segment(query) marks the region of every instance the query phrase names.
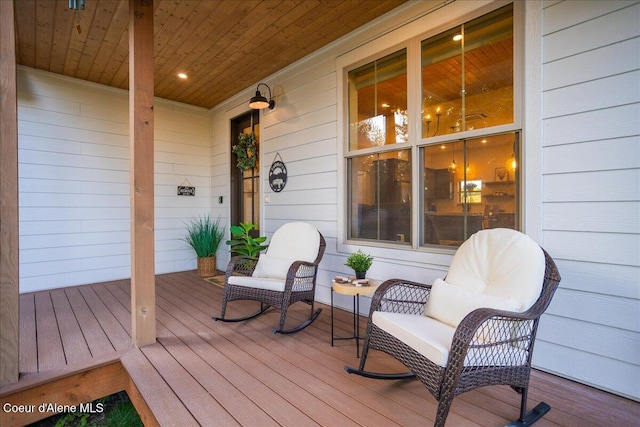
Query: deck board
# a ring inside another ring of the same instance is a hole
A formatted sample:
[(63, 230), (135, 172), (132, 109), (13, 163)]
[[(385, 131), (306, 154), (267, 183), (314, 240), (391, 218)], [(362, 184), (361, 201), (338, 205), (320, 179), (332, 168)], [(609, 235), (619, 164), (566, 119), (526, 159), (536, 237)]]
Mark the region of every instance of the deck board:
[[(56, 370), (68, 372), (76, 365), (86, 368), (94, 358), (97, 363), (111, 357), (119, 357), (124, 368), (155, 419), (160, 425), (327, 426), (383, 426), (432, 425), (438, 403), (417, 380), (379, 381), (346, 374), (342, 367), (358, 365), (353, 341), (338, 341), (331, 347), (330, 308), (317, 303), (324, 311), (316, 322), (301, 332), (290, 335), (273, 334), (272, 329), (280, 321), (277, 309), (250, 321), (235, 323), (214, 322), (210, 317), (219, 313), (223, 289), (204, 281), (193, 272), (163, 274), (156, 277), (157, 343), (137, 349), (131, 346), (130, 281), (126, 280), (21, 295), (20, 330), (21, 341), (20, 368), (30, 382), (38, 382), (36, 370), (54, 379)], [(529, 406), (545, 399), (553, 408), (536, 426), (568, 426), (634, 425), (640, 415), (640, 404), (545, 373), (534, 370), (529, 395)], [(447, 425), (464, 426), (500, 426), (517, 417), (520, 397), (507, 386), (493, 386), (466, 393), (454, 399)], [(368, 369), (392, 371), (403, 368), (398, 362), (379, 352), (371, 351), (367, 363)], [(342, 310), (334, 310), (335, 335), (346, 336), (352, 333), (352, 314)], [(237, 301), (230, 304), (227, 311), (230, 316), (245, 314), (256, 308), (257, 303)], [(308, 316), (309, 306), (299, 303), (292, 306), (287, 323), (295, 324)]]
[(19, 370), (21, 374), (33, 373), (38, 371), (37, 358), (37, 341), (36, 328), (35, 305), (35, 296), (32, 294), (24, 294), (20, 296), (19, 323), (20, 321), (20, 343)]
[(51, 297), (51, 292), (45, 293), (35, 293), (36, 322), (37, 346), (38, 371), (43, 371), (52, 370), (66, 365), (66, 359), (63, 344), (61, 340), (58, 324)]
[[(72, 308), (68, 295), (71, 294), (73, 299), (74, 290), (70, 289), (67, 293), (62, 289), (51, 291), (51, 298), (56, 315), (60, 336), (65, 353), (66, 363), (71, 364), (77, 363), (91, 358), (92, 353), (91, 344), (87, 342), (81, 330), (80, 323), (87, 324), (89, 316), (80, 316), (79, 312), (83, 307), (77, 308), (78, 303), (74, 304), (76, 308)], [(111, 348), (96, 348), (94, 352), (97, 354), (103, 354), (109, 352)], [(95, 328), (98, 325), (88, 325)], [(91, 334), (90, 338), (97, 334)]]
[[(221, 388), (227, 389), (226, 382), (241, 393), (243, 397), (232, 403), (228, 410), (235, 412), (235, 406), (243, 404), (247, 400), (260, 409), (278, 425), (294, 425), (299, 426), (314, 425), (309, 418), (296, 408), (289, 405), (287, 401), (262, 382), (258, 381), (251, 373), (242, 368), (242, 364), (238, 364), (238, 359), (244, 357), (242, 354), (234, 357), (235, 351), (222, 351), (217, 344), (220, 338), (207, 330), (205, 326), (189, 314), (180, 315), (180, 320), (166, 316), (162, 309), (167, 300), (160, 296), (158, 300), (160, 322), (169, 330), (177, 336), (203, 360), (210, 366), (215, 368), (212, 379), (220, 380)], [(252, 406), (245, 407), (241, 405), (240, 410), (247, 407), (250, 412), (237, 417), (240, 421), (247, 416), (263, 419), (261, 415), (255, 413)], [(271, 425), (267, 420), (257, 423), (249, 422), (243, 425)], [(249, 365), (254, 361), (248, 360)]]
[[(100, 297), (97, 291), (99, 287), (82, 287), (78, 289), (101, 327), (105, 333), (105, 336), (108, 340), (110, 345), (117, 350), (121, 350), (131, 346), (131, 337), (127, 331), (118, 320), (115, 315), (107, 306)], [(126, 312), (126, 309), (122, 309)]]

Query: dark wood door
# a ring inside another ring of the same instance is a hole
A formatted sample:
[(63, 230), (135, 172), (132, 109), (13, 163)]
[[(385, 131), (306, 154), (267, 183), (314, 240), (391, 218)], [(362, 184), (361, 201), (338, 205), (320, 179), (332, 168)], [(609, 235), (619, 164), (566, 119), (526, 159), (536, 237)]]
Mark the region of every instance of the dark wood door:
[[(237, 157), (231, 149), (231, 175), (230, 179), (231, 189), (231, 208), (230, 217), (232, 225), (242, 222), (256, 224), (255, 235), (259, 235), (260, 225), (260, 201), (259, 197), (260, 191), (260, 175), (259, 160), (256, 164), (256, 167), (242, 172), (237, 166)], [(259, 145), (259, 113), (256, 109), (237, 117), (231, 120), (231, 128), (230, 143), (231, 147), (238, 143), (238, 136), (242, 133), (246, 133), (253, 132)]]

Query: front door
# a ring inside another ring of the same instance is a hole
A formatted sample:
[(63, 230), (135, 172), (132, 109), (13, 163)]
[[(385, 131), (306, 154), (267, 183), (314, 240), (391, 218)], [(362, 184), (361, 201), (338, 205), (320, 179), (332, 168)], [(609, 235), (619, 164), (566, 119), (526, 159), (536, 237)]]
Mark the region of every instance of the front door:
[[(242, 171), (237, 166), (237, 155), (230, 149), (231, 155), (231, 212), (230, 212), (232, 226), (241, 222), (255, 224), (256, 226), (252, 234), (259, 235), (260, 225), (260, 201), (259, 197), (260, 193), (259, 188), (260, 182), (259, 169), (259, 161), (254, 168)], [(231, 128), (230, 143), (232, 147), (238, 143), (238, 136), (243, 133), (247, 134), (253, 132), (259, 144), (259, 113), (257, 109), (252, 111), (237, 117), (231, 120)]]

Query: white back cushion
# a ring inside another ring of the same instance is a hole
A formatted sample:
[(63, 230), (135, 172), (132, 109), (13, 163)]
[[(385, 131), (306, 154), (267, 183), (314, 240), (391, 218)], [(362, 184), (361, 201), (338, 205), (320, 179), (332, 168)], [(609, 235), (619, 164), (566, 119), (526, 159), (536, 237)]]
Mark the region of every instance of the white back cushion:
[(457, 251), (447, 274), (446, 282), (455, 286), (459, 286), (468, 292), (484, 294), (518, 302), (521, 311), (525, 311), (533, 305), (541, 293), (545, 269), (545, 259), (543, 251), (536, 242), (526, 235), (515, 230), (499, 228), (479, 231), (462, 244)]
[(296, 260), (294, 259), (289, 259), (273, 257), (267, 254), (263, 253), (259, 255), (259, 258), (257, 264), (253, 272), (252, 277), (280, 279), (284, 280), (292, 263)]
[(300, 222), (292, 222), (282, 226), (273, 234), (266, 253), (260, 254), (257, 264), (252, 276), (258, 278), (268, 278), (284, 280), (292, 263), (296, 261), (302, 261), (313, 262), (317, 257), (319, 249), (320, 240), (320, 236), (317, 230), (311, 224)]
[(466, 291), (463, 287), (449, 284), (441, 279), (436, 279), (432, 287), (425, 306), (424, 315), (433, 318), (453, 327), (457, 327), (467, 314), (479, 308), (490, 308), (509, 311), (520, 311), (520, 304), (515, 300), (489, 295)]
[(270, 257), (311, 262), (315, 261), (318, 254), (320, 242), (320, 235), (316, 228), (310, 224), (302, 222), (292, 222), (285, 224), (278, 228), (271, 238), (267, 252)]

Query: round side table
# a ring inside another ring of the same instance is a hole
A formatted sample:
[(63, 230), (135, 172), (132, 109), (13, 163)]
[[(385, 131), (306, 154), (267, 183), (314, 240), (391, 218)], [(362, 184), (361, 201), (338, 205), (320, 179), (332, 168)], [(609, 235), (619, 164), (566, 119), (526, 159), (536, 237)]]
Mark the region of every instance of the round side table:
[[(359, 342), (362, 337), (360, 336), (359, 307), (359, 299), (361, 295), (368, 296), (373, 295), (380, 283), (374, 280), (368, 279), (370, 285), (366, 286), (357, 286), (350, 282), (346, 283), (339, 283), (334, 280), (332, 284), (331, 297), (331, 344), (333, 348), (335, 340), (349, 340), (354, 339), (356, 343), (356, 355), (359, 359)], [(334, 332), (334, 317), (333, 312), (334, 308), (333, 297), (334, 292), (344, 295), (350, 295), (353, 299), (353, 336), (345, 337), (335, 337)]]

